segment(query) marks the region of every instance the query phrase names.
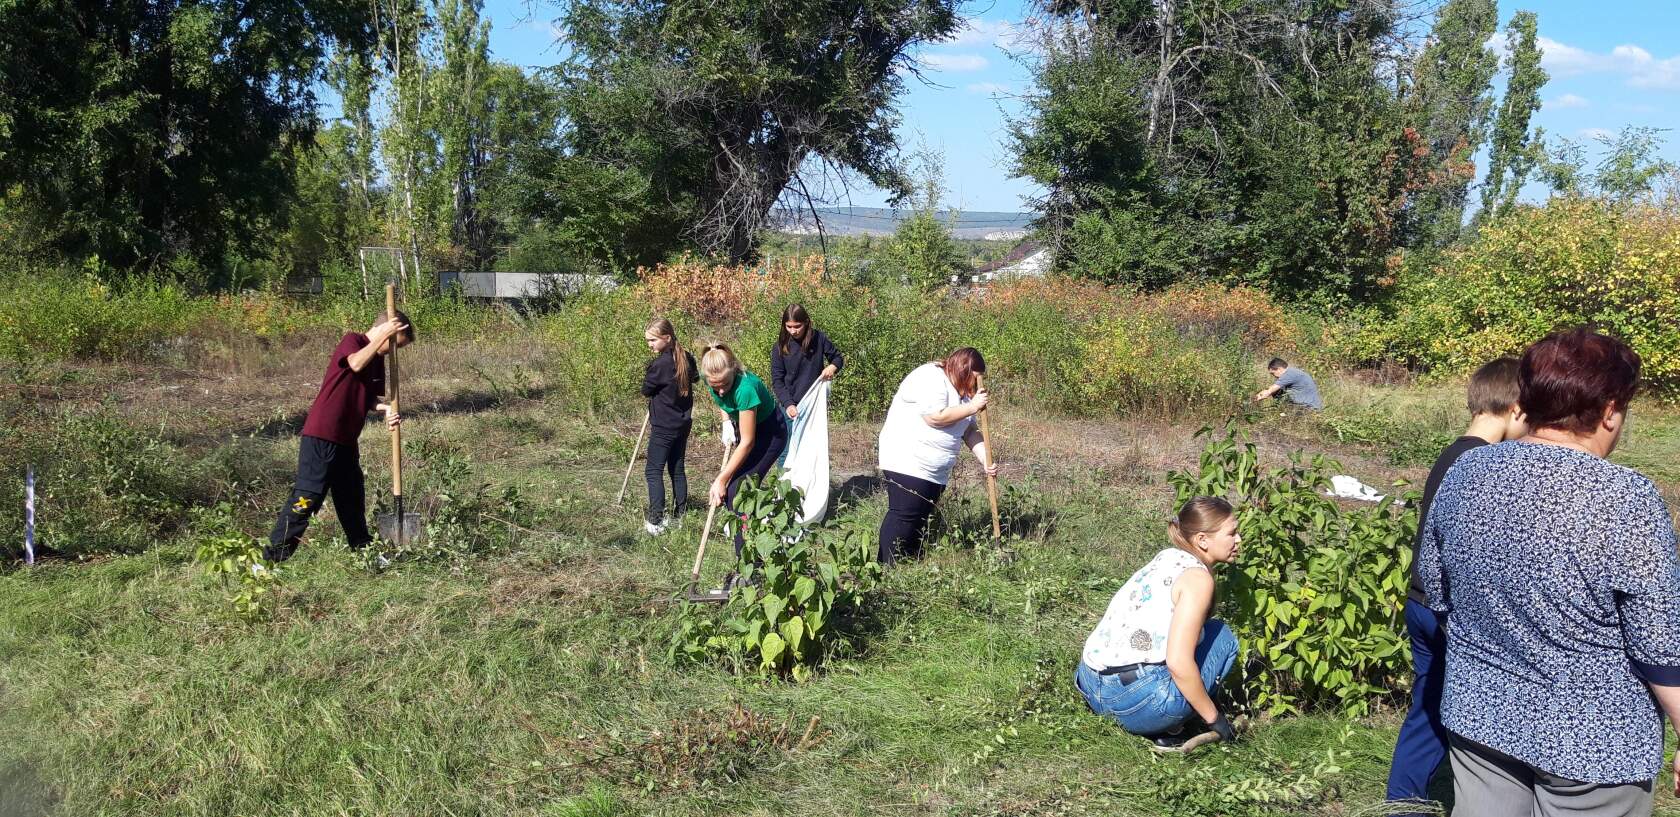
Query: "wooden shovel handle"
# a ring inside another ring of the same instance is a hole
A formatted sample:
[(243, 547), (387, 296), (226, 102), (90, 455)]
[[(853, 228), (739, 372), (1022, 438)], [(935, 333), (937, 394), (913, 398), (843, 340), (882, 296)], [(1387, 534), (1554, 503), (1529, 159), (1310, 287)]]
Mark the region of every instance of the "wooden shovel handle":
[[(1001, 538), (1001, 532), (996, 479), (994, 475), (987, 474), (988, 492), (992, 517), (994, 538)], [(987, 450), (984, 465), (989, 469), (993, 463), (993, 455), (989, 432), (989, 426), (987, 418), (987, 410), (983, 408), (978, 412), (979, 425), (983, 442)], [(976, 374), (977, 390), (984, 392), (985, 388), (983, 375)]]
[[(391, 412), (400, 416), (399, 399), (399, 375), (397, 351), (397, 338), (394, 334), (387, 340), (390, 344), (386, 365), (387, 373), (387, 403)], [(402, 461), (401, 428), (398, 426), (390, 430), (392, 442), (391, 450), (393, 495), (400, 497), (402, 493)], [(386, 290), (387, 321), (395, 321), (397, 315), (395, 303), (395, 284), (387, 283)]]

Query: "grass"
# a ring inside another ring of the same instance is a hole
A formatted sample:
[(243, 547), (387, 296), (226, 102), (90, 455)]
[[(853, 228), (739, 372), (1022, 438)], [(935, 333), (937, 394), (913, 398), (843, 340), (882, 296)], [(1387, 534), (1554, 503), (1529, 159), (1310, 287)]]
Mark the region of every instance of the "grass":
[[(475, 478), (522, 486), (536, 511), (505, 554), (369, 573), (336, 541), (336, 524), (323, 514), (297, 558), (285, 564), (281, 604), (270, 622), (239, 624), (189, 557), (190, 539), (171, 539), (143, 553), (0, 573), (0, 815), (630, 815), (1378, 814), (1398, 717), (1392, 706), (1359, 722), (1319, 715), (1258, 723), (1241, 744), (1165, 759), (1085, 709), (1070, 681), (1080, 645), (1116, 587), (1163, 542), (1167, 469), (1195, 460), (1194, 425), (1139, 420), (1065, 421), (1003, 403), (992, 422), (1010, 491), (1005, 512), (1024, 521), (1013, 561), (961, 533), (983, 530), (987, 513), (977, 473), (965, 458), (945, 506), (944, 536), (926, 560), (892, 571), (861, 642), (804, 685), (758, 683), (706, 668), (675, 669), (664, 657), (700, 518), (657, 540), (640, 533), (639, 499), (612, 505), (639, 418), (633, 404), (616, 414), (547, 391), (540, 354), (511, 338), (417, 349), (403, 360), (412, 405), (408, 440), (470, 450)], [(315, 366), (298, 375), (283, 347), (250, 351), (230, 377), (205, 379), (161, 369), (88, 366), (45, 400), (67, 401), (113, 389), (126, 415), (151, 426), (228, 477), (287, 460)], [(848, 482), (841, 523), (872, 525), (885, 503), (860, 475), (873, 471), (875, 424), (845, 423), (833, 430), (836, 482)], [(1680, 421), (1655, 409), (1633, 425), (1620, 457), (1674, 488)], [(1396, 416), (1432, 418), (1448, 392), (1348, 385), (1331, 388), (1360, 416), (1372, 406), (1407, 406)], [(1326, 446), (1370, 484), (1421, 471), (1392, 463), (1379, 443)], [(266, 475), (257, 491), (230, 493), (246, 530), (262, 533), (283, 496), (285, 475)], [(1267, 425), (1268, 456), (1285, 446), (1326, 439), (1312, 419)], [(708, 422), (691, 446), (691, 490), (699, 494), (716, 451)], [(1194, 797), (1217, 782), (1275, 799), (1276, 809)], [(369, 430), (363, 458), (371, 487), (385, 480), (384, 442)], [(488, 383), (480, 373), (519, 365), (531, 375), (521, 387)], [(1680, 814), (1674, 797), (1658, 793), (1658, 813)], [(710, 558), (709, 580), (725, 568)]]

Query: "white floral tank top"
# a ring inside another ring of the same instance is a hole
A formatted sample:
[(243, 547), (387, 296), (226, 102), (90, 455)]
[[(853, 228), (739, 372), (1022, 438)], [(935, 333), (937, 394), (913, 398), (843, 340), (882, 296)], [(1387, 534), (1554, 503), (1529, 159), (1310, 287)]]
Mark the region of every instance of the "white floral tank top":
[(1151, 561), (1132, 575), (1111, 600), (1101, 621), (1085, 642), (1082, 659), (1086, 665), (1099, 672), (1108, 668), (1141, 663), (1163, 663), (1166, 659), (1166, 644), (1173, 613), (1172, 586), (1185, 570), (1207, 568), (1193, 556), (1179, 548), (1169, 548), (1159, 552)]

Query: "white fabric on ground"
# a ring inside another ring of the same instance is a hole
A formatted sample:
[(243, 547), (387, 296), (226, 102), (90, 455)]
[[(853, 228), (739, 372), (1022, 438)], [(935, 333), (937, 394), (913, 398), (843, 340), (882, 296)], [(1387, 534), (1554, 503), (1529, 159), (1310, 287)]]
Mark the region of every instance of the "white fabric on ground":
[(831, 381), (818, 380), (797, 406), (799, 415), (790, 421), (788, 441), (783, 454), (781, 479), (799, 489), (804, 494), (799, 523), (808, 525), (822, 520), (829, 500), (830, 460), (828, 425), (828, 403)]
[(1331, 489), (1325, 492), (1327, 496), (1370, 502), (1381, 502), (1385, 497), (1377, 489), (1363, 483), (1355, 477), (1344, 475), (1336, 475), (1331, 478)]

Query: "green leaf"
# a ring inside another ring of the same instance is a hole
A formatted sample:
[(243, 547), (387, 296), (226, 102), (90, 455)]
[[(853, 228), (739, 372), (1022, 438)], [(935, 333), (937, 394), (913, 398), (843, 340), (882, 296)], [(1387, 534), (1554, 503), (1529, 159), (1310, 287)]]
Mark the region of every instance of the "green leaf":
[(815, 582), (810, 576), (801, 576), (794, 585), (793, 596), (798, 603), (803, 604), (807, 602), (815, 592), (817, 587)]
[(773, 668), (777, 666), (785, 650), (785, 644), (782, 638), (776, 633), (772, 632), (766, 635), (761, 643), (760, 648), (762, 659), (762, 666), (766, 668)]

